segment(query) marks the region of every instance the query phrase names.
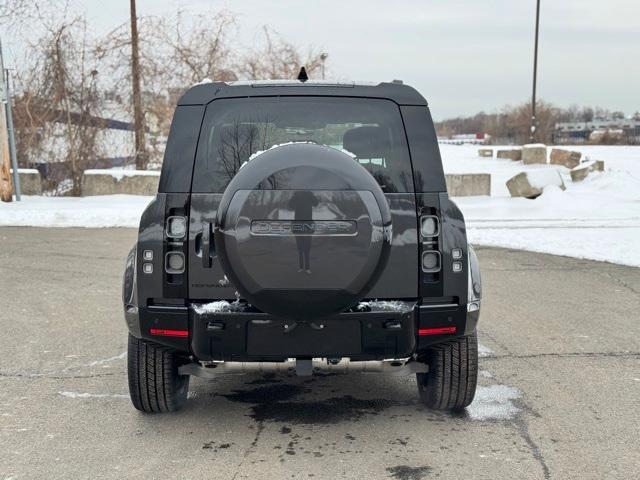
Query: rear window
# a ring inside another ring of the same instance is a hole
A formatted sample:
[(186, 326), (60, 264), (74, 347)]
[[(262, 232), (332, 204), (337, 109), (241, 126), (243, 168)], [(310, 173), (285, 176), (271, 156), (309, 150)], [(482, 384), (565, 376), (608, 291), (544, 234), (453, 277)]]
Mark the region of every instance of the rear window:
[(386, 100), (316, 97), (254, 97), (239, 99), (223, 99), (214, 101), (207, 107), (198, 145), (192, 191), (199, 193), (222, 193), (239, 168), (254, 155), (275, 145), (291, 142), (312, 142), (347, 151), (376, 178), (385, 193), (413, 192), (412, 172), (406, 139), (399, 108), (394, 102)]

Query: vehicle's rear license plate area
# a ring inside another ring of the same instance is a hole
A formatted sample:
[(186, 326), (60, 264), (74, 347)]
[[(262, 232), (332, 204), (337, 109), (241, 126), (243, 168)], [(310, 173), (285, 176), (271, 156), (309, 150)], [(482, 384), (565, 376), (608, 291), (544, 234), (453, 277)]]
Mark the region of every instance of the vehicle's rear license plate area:
[(294, 322), (273, 321), (269, 322), (249, 322), (247, 338), (247, 355), (252, 356), (275, 356), (296, 357), (300, 356), (323, 357), (354, 355), (361, 353), (361, 329), (360, 322), (356, 320), (337, 320), (336, 321)]

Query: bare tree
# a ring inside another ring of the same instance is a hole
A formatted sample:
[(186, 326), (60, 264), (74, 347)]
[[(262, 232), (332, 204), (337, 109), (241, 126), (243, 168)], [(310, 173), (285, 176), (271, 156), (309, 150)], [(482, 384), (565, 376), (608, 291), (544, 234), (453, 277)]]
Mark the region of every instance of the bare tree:
[(323, 53), (310, 49), (304, 56), (295, 45), (285, 40), (277, 33), (266, 26), (263, 29), (263, 41), (259, 43), (259, 47), (253, 49), (241, 57), (236, 65), (239, 76), (248, 79), (285, 79), (292, 80), (296, 79), (301, 67), (304, 66), (311, 79), (315, 75), (321, 76), (323, 67)]
[(98, 132), (105, 127), (99, 117), (101, 100), (98, 91), (98, 72), (96, 60), (92, 56), (92, 48), (87, 35), (87, 24), (83, 18), (79, 17), (48, 28), (47, 33), (31, 44), (32, 60), (29, 67), (17, 72), (16, 81), (19, 93), (15, 100), (15, 118), (19, 158), (40, 159), (51, 164), (61, 163), (67, 167), (60, 169), (71, 182), (71, 194), (80, 195), (82, 173), (100, 154), (97, 138)]

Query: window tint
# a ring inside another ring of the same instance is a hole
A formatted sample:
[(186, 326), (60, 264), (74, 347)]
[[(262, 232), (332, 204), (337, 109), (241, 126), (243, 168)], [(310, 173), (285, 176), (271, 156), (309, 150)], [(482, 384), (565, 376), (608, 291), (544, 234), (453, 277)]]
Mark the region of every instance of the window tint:
[(403, 106), (401, 108), (409, 144), (414, 172), (415, 188), (417, 192), (442, 192), (446, 191), (445, 179), (436, 133), (429, 109), (424, 106)]
[(413, 192), (413, 186), (410, 159), (399, 108), (394, 102), (383, 100), (344, 98), (298, 97), (255, 97), (251, 98), (217, 100), (208, 105), (198, 145), (192, 191), (203, 193), (222, 193), (229, 182), (244, 163), (250, 161), (252, 156), (275, 145), (291, 142), (312, 142), (347, 151), (374, 176), (385, 192)]
[(159, 186), (159, 193), (188, 193), (190, 189), (197, 141), (204, 112), (204, 106), (178, 106), (175, 111), (165, 151)]

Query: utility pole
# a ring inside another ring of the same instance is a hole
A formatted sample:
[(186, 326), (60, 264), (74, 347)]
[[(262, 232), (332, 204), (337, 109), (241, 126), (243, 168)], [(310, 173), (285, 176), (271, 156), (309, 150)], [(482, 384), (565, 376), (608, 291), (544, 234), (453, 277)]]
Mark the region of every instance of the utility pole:
[(320, 57), (321, 61), (321, 75), (323, 81), (325, 78), (325, 62), (328, 56), (328, 54), (326, 53), (321, 53)]
[(136, 0), (130, 0), (131, 41), (132, 54), (131, 56), (132, 78), (132, 87), (134, 114), (135, 152), (135, 157), (136, 169), (141, 170), (146, 169), (147, 163), (147, 155), (145, 141), (145, 137), (144, 114), (142, 108), (140, 85), (140, 77), (137, 22), (136, 7)]
[(536, 0), (536, 9), (535, 32), (534, 57), (533, 74), (533, 86), (532, 97), (530, 139), (531, 143), (535, 143), (536, 135), (537, 122), (536, 115), (536, 98), (537, 70), (538, 48), (539, 24), (540, 4), (540, 0)]
[[(11, 91), (10, 82), (11, 78), (9, 69), (5, 69), (5, 85), (6, 107), (6, 116), (9, 145), (11, 164), (13, 171), (13, 182), (16, 200), (21, 202), (21, 190), (15, 140), (15, 134), (13, 121), (12, 108)], [(0, 65), (3, 65), (2, 61), (0, 59)]]
[(0, 43), (0, 73), (2, 76), (0, 79), (0, 200), (4, 202), (12, 202), (12, 185), (10, 173), (10, 153), (5, 100), (7, 94), (4, 81), (4, 68), (2, 62), (2, 48)]

